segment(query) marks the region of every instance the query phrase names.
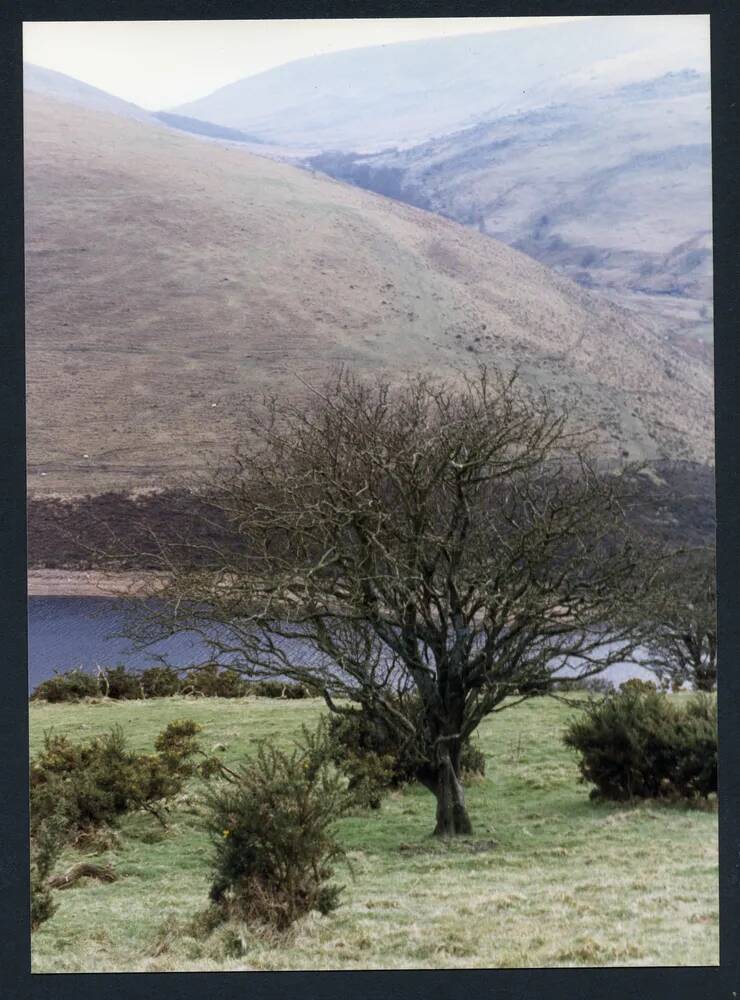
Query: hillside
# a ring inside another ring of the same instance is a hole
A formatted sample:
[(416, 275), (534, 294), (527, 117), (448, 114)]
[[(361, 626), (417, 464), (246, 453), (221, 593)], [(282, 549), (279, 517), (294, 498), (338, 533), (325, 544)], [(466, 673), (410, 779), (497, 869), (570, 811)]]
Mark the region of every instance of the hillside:
[(609, 294), (615, 301), (663, 319), (666, 331), (694, 350), (706, 344), (708, 356), (712, 337), (712, 298), (710, 96), (708, 75), (682, 69), (639, 84), (631, 83), (594, 99), (559, 103), (540, 110), (503, 116), (410, 148), (367, 155), (328, 152), (305, 161), (310, 166), (363, 187), (424, 207), (474, 227), (525, 252), (586, 286)]
[(641, 64), (657, 75), (679, 66), (708, 71), (708, 26), (706, 17), (595, 17), (582, 21), (529, 26), (521, 29), (429, 39), (349, 50), (294, 61), (230, 84), (201, 99), (167, 110), (255, 134), (265, 141), (304, 150), (378, 151), (390, 146), (402, 147), (501, 116), (598, 95), (641, 80)]
[(155, 124), (155, 117), (140, 107), (67, 75), (47, 68), (24, 62), (23, 71), (24, 91), (66, 102), (93, 110), (101, 111)]
[(454, 222), (290, 166), (139, 122), (27, 94), (25, 115), (29, 486), (33, 492), (73, 494), (166, 485), (231, 446), (237, 402), (269, 390), (294, 394), (304, 391), (295, 374), (316, 383), (330, 367), (343, 362), (364, 371), (449, 370), (451, 366), (480, 359), (506, 369), (518, 363), (526, 380), (582, 396), (581, 412), (603, 428), (608, 453), (711, 461), (712, 422), (710, 373), (704, 366), (670, 347), (646, 325), (518, 252)]
[[(431, 210), (496, 238), (641, 315), (674, 343), (711, 364), (713, 331), (712, 301), (711, 134), (708, 18), (597, 17), (557, 24), (530, 23), (526, 28), (374, 46), (302, 59), (243, 79), (171, 112), (154, 112), (148, 119), (213, 142), (234, 143), (255, 154), (304, 165), (364, 188)], [(27, 66), (28, 86), (48, 96), (127, 116), (147, 113), (60, 74)]]

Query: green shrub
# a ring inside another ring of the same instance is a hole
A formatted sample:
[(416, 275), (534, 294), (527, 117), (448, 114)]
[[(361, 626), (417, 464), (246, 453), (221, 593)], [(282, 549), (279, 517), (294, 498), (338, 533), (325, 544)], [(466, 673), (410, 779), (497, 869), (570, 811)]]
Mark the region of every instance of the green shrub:
[[(427, 758), (428, 749), (421, 741), (408, 738), (401, 739), (396, 732), (380, 720), (361, 709), (352, 709), (346, 712), (331, 715), (328, 720), (329, 752), (333, 763), (349, 778), (349, 788), (357, 805), (378, 809), (382, 798), (389, 789), (397, 788), (414, 781)], [(461, 775), (465, 781), (474, 775), (485, 775), (485, 758), (482, 752), (468, 739), (463, 746), (460, 763)], [(413, 721), (419, 711), (418, 700), (410, 699), (404, 703), (404, 711)], [(416, 733), (423, 732), (422, 724), (417, 724)]]
[(133, 700), (140, 699), (144, 696), (139, 673), (130, 672), (122, 665), (101, 669), (99, 685), (103, 696), (115, 700)]
[(576, 677), (571, 679), (567, 678), (559, 678), (553, 681), (551, 685), (551, 691), (567, 693), (577, 691), (585, 691), (591, 694), (608, 694), (614, 690), (614, 686), (608, 679), (595, 675), (593, 676), (580, 678)]
[(216, 662), (189, 669), (183, 682), (182, 693), (211, 697), (244, 697), (248, 692), (246, 682), (236, 671), (220, 667)]
[[(164, 824), (162, 809), (166, 801), (181, 791), (185, 780), (197, 772), (209, 775), (218, 765), (202, 753), (195, 737), (200, 727), (190, 720), (175, 720), (157, 736), (155, 754), (140, 754), (129, 750), (122, 730), (117, 726), (109, 733), (80, 744), (73, 743), (65, 736), (45, 733), (43, 750), (31, 762), (30, 776), (32, 836), (41, 828), (42, 824), (63, 815), (70, 840), (77, 841), (100, 827), (114, 827), (120, 814), (139, 809), (148, 810)], [(196, 765), (193, 757), (203, 756), (203, 762)]]
[(255, 758), (205, 793), (206, 825), (214, 845), (214, 877), (209, 897), (225, 918), (285, 929), (311, 909), (326, 914), (337, 907), (341, 888), (331, 883), (334, 863), (344, 855), (334, 836), (334, 823), (347, 806), (347, 793), (341, 778), (328, 764), (326, 727), (320, 727), (315, 735), (304, 731), (304, 741), (289, 754), (261, 742)]
[(648, 693), (657, 690), (657, 686), (654, 682), (645, 680), (638, 678), (631, 678), (621, 684), (620, 689), (623, 691), (633, 691), (639, 693)]
[(307, 686), (293, 682), (268, 679), (247, 682), (236, 670), (210, 663), (180, 671), (166, 665), (131, 671), (121, 665), (100, 669), (97, 677), (78, 668), (58, 674), (38, 685), (30, 696), (32, 700), (46, 700), (50, 702), (78, 701), (86, 697), (107, 697), (117, 701), (171, 696), (178, 694), (229, 698), (244, 697), (250, 694), (260, 697), (295, 699), (311, 697), (311, 692)]
[(68, 701), (78, 701), (87, 697), (95, 697), (100, 695), (100, 690), (97, 678), (78, 667), (66, 672), (58, 673), (39, 684), (34, 690), (30, 696), (32, 700), (45, 700), (52, 703), (56, 703)]
[(270, 679), (264, 679), (248, 683), (248, 692), (259, 697), (295, 699), (303, 699), (311, 696), (309, 689), (304, 685), (300, 683)]
[(179, 673), (176, 669), (166, 666), (159, 666), (144, 669), (139, 676), (140, 687), (145, 698), (154, 698), (170, 696), (179, 694), (183, 686), (183, 681)]
[(381, 755), (369, 750), (369, 753), (346, 755), (338, 766), (348, 778), (348, 788), (353, 804), (361, 809), (380, 809), (384, 794), (395, 785), (394, 758), (390, 755)]
[(676, 751), (675, 774), (671, 777), (674, 784), (686, 797), (704, 797), (713, 792), (717, 792), (718, 785), (717, 778), (717, 698), (707, 693), (697, 693), (686, 702), (684, 711), (679, 715), (676, 730)]
[(64, 845), (66, 822), (64, 815), (58, 813), (37, 824), (35, 834), (31, 839), (30, 893), (31, 897), (30, 914), (31, 930), (35, 931), (56, 912), (58, 905), (54, 900), (52, 890), (47, 883)]
[(717, 791), (717, 758), (716, 701), (706, 696), (696, 696), (683, 705), (672, 703), (667, 695), (651, 686), (627, 684), (601, 701), (588, 704), (582, 717), (572, 721), (564, 735), (565, 744), (579, 751), (582, 778), (596, 786), (591, 795), (616, 800), (638, 798), (707, 796)]
[(348, 777), (348, 788), (353, 804), (362, 808), (378, 809), (387, 791), (412, 781), (418, 766), (418, 759), (412, 745), (400, 743), (383, 723), (360, 709), (353, 709), (346, 712), (330, 715), (327, 724), (329, 756), (336, 767)]
[(464, 743), (461, 755), (460, 765), (463, 781), (468, 780), (473, 777), (481, 777), (485, 776), (486, 759), (482, 751), (469, 739)]

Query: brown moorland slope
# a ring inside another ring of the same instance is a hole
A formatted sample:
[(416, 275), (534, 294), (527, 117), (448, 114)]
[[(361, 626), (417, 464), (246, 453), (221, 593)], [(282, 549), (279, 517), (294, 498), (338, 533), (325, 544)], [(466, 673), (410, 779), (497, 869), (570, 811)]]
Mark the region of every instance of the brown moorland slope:
[(294, 394), (305, 392), (296, 375), (315, 383), (340, 362), (362, 371), (446, 370), (478, 360), (506, 369), (518, 363), (525, 379), (567, 393), (604, 432), (605, 449), (615, 455), (712, 461), (711, 373), (625, 312), (496, 241), (432, 214), (225, 145), (202, 141), (142, 123), (27, 94), (25, 104), (28, 416), (29, 486), (34, 493), (86, 494), (108, 489), (165, 486), (230, 446), (236, 432), (237, 401), (271, 390)]

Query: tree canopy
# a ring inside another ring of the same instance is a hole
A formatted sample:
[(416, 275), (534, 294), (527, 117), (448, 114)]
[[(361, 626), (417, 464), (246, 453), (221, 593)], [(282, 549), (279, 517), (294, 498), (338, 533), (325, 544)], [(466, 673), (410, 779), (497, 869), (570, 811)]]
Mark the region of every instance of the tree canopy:
[(510, 378), (484, 369), (445, 380), (419, 374), (396, 386), (386, 379), (360, 380), (344, 370), (302, 402), (273, 399), (244, 415), (245, 447), (204, 487), (202, 499), (220, 525), (226, 518), (238, 544), (194, 541), (190, 559), (188, 541), (152, 547), (162, 570), (155, 602), (146, 602), (135, 632), (143, 642), (185, 630), (200, 635), (221, 660), (251, 676), (282, 676), (313, 685), (339, 713), (353, 702), (423, 752), (418, 778), (437, 796), (437, 834), (467, 833), (471, 827), (459, 778), (461, 745), (485, 717), (571, 677), (585, 678), (629, 657), (639, 641), (641, 607), (655, 580), (657, 561), (627, 523), (631, 469), (603, 469), (590, 450), (587, 436), (570, 428), (567, 412)]
[(714, 550), (710, 547), (699, 547), (676, 553), (671, 561), (664, 566), (662, 585), (654, 589), (646, 606), (646, 636), (645, 645), (650, 666), (661, 676), (680, 686), (686, 681), (699, 690), (712, 691), (716, 688), (717, 672), (716, 571)]

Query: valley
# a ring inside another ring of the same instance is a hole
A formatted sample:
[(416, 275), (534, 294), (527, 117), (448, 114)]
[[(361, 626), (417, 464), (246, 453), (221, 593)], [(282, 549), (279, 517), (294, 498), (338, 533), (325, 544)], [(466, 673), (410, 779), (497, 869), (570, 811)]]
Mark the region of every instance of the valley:
[(456, 220), (519, 249), (585, 287), (595, 289), (656, 324), (667, 338), (711, 361), (712, 332), (711, 173), (708, 76), (689, 71), (667, 75), (640, 88), (626, 85), (612, 94), (574, 104), (554, 104), (543, 109), (503, 117), (405, 149), (363, 155), (328, 152), (305, 159), (306, 166)]

